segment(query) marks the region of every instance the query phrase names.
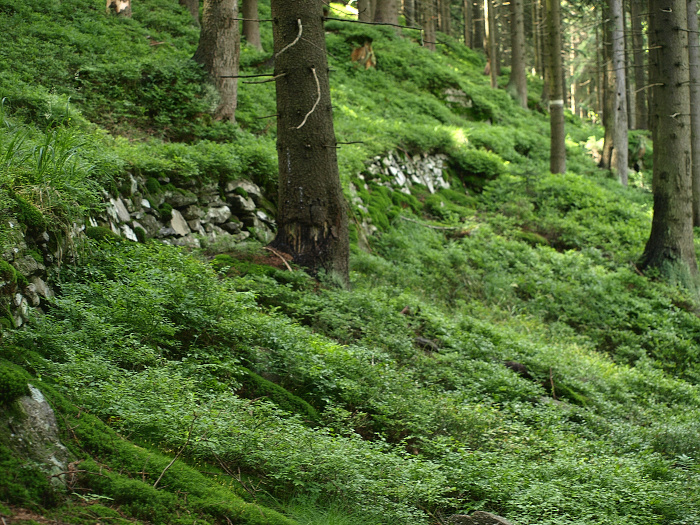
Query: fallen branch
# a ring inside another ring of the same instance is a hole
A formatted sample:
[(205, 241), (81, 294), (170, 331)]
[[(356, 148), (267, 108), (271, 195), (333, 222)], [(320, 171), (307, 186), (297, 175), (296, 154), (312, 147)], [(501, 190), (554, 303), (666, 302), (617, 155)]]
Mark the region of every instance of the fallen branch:
[(276, 255), (282, 260), (286, 267), (290, 272), (293, 271), (287, 261), (282, 255), (282, 254), (273, 248), (269, 247), (270, 246), (265, 246), (264, 249), (269, 251)]

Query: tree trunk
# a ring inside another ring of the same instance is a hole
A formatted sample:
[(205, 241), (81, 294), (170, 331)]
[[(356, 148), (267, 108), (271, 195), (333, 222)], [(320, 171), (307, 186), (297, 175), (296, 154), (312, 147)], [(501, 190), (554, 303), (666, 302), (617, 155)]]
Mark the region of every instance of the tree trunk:
[(608, 170), (612, 168), (612, 158), (614, 145), (615, 109), (615, 78), (613, 69), (612, 54), (612, 21), (609, 6), (606, 2), (603, 8), (603, 38), (602, 46), (603, 68), (603, 110), (602, 121), (604, 129), (604, 144), (599, 166), (600, 167)]
[(358, 14), (358, 20), (362, 22), (371, 22), (374, 20), (375, 0), (358, 0), (357, 4)]
[(189, 11), (192, 16), (196, 26), (199, 27), (200, 23), (199, 22), (199, 0), (179, 0), (179, 4), (185, 7)]
[(495, 10), (493, 4), (493, 0), (484, 0), (484, 11), (487, 22), (486, 27), (487, 33), (486, 35), (488, 44), (487, 47), (487, 55), (489, 63), (489, 70), (492, 88), (498, 88), (498, 56), (496, 34)]
[(565, 173), (566, 167), (565, 133), (564, 118), (563, 81), (563, 73), (561, 52), (562, 44), (560, 18), (560, 0), (546, 0), (547, 34), (548, 34), (550, 91), (552, 97), (549, 103), (551, 136), (550, 149), (550, 173)]
[(473, 42), (473, 49), (478, 50), (485, 50), (485, 18), (483, 10), (483, 2), (480, 0), (472, 0), (472, 8), (474, 27), (472, 44)]
[(540, 26), (541, 22), (540, 17), (539, 0), (533, 0), (531, 5), (532, 15), (532, 33), (534, 57), (534, 67), (536, 74), (543, 78), (542, 56), (541, 49), (541, 30)]
[(636, 129), (635, 120), (636, 116), (634, 102), (635, 96), (633, 83), (632, 68), (632, 57), (631, 40), (629, 36), (631, 33), (631, 28), (628, 23), (631, 17), (628, 12), (628, 8), (632, 0), (622, 0), (622, 6), (624, 34), (624, 51), (625, 71), (627, 106), (627, 117), (628, 129)]
[(406, 26), (413, 27), (416, 23), (416, 9), (415, 0), (404, 0), (404, 14)]
[(439, 12), (439, 30), (444, 33), (449, 35), (451, 32), (451, 21), (450, 4), (450, 0), (438, 0)]
[(398, 16), (399, 12), (397, 0), (377, 0), (376, 5), (376, 10), (374, 16), (374, 21), (380, 23), (385, 23), (398, 25)]
[(636, 129), (648, 129), (649, 116), (648, 115), (648, 101), (646, 79), (646, 69), (644, 63), (644, 39), (642, 25), (642, 21), (644, 16), (641, 12), (646, 4), (643, 0), (631, 0), (631, 16), (633, 65), (635, 74), (635, 119)]
[(423, 23), (424, 43), (424, 47), (432, 51), (436, 51), (436, 19), (433, 0), (422, 0), (421, 4), (421, 8)]
[(650, 82), (652, 86), (652, 135), (654, 143), (653, 179), (654, 206), (651, 233), (640, 263), (642, 268), (656, 267), (666, 278), (695, 291), (695, 277), (698, 273), (693, 241), (691, 153), (690, 148), (690, 99), (688, 57), (687, 9), (685, 0), (650, 0), (649, 46), (650, 50)]
[(258, 0), (242, 0), (241, 10), (243, 19), (242, 28), (242, 32), (248, 44), (261, 52), (263, 48), (261, 42), (259, 17), (258, 12)]
[(524, 13), (523, 0), (511, 0), (511, 9), (512, 13), (511, 30), (512, 49), (511, 72), (509, 82), (507, 88), (508, 92), (516, 99), (523, 108), (527, 109), (527, 91), (525, 61), (525, 46)]
[(307, 268), (314, 274), (322, 270), (345, 285), (348, 283), (348, 268), (349, 246), (346, 205), (340, 182), (336, 154), (336, 142), (333, 125), (321, 0), (271, 0), (272, 9), (277, 101), (277, 141), (279, 172), (278, 232), (271, 246), (292, 256), (294, 262)]
[(689, 43), (688, 48), (690, 85), (689, 83), (691, 131), (692, 177), (693, 201), (693, 226), (700, 226), (700, 55), (698, 31), (697, 0), (688, 0), (687, 4), (688, 32)]
[(463, 7), (464, 29), (464, 42), (466, 47), (473, 48), (473, 13), (472, 0), (463, 0)]
[(625, 70), (626, 65), (624, 43), (624, 30), (622, 0), (609, 0), (612, 26), (612, 59), (615, 85), (614, 96), (614, 108), (615, 112), (613, 136), (613, 151), (611, 159), (612, 168), (622, 185), (626, 186), (628, 182), (628, 142), (627, 97)]
[(239, 51), (240, 45), (237, 16), (237, 0), (204, 0), (202, 19), (202, 27), (198, 47), (194, 55), (194, 60), (201, 64), (213, 80), (220, 97), (220, 101), (215, 113), (215, 119), (234, 121), (237, 102), (237, 78), (231, 78), (238, 74)]

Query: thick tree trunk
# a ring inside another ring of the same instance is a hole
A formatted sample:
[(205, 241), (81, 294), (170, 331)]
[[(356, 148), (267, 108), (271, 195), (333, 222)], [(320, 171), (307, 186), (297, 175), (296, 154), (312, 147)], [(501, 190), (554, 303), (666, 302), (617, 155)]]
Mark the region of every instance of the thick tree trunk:
[(473, 13), (472, 0), (463, 0), (464, 35), (464, 42), (466, 47), (473, 48)]
[(217, 119), (234, 121), (237, 102), (237, 78), (231, 78), (238, 74), (239, 50), (240, 45), (237, 15), (237, 0), (204, 0), (202, 19), (202, 28), (198, 47), (193, 58), (202, 65), (212, 78), (220, 96), (220, 101), (214, 115)]
[(436, 51), (436, 18), (433, 0), (421, 0), (421, 12), (423, 23), (424, 43), (424, 47), (432, 51)]
[(628, 180), (628, 145), (627, 94), (625, 72), (626, 65), (624, 47), (624, 30), (622, 0), (609, 0), (612, 26), (612, 59), (615, 85), (614, 96), (614, 109), (615, 113), (613, 135), (613, 151), (611, 159), (611, 165), (619, 181), (626, 187)]
[(644, 64), (644, 38), (642, 26), (643, 17), (646, 16), (642, 12), (647, 3), (642, 0), (631, 0), (631, 19), (634, 75), (635, 79), (635, 121), (636, 129), (648, 129), (649, 116), (648, 115), (648, 101), (646, 79), (646, 68)]
[(451, 21), (450, 4), (450, 0), (438, 0), (439, 12), (439, 30), (444, 33), (449, 35), (451, 32)]
[(279, 172), (278, 232), (271, 246), (292, 256), (294, 262), (309, 269), (314, 275), (322, 270), (344, 284), (348, 284), (348, 267), (349, 247), (346, 205), (340, 182), (336, 154), (336, 142), (333, 125), (321, 0), (271, 0), (272, 9), (277, 100), (277, 141)]
[(260, 32), (260, 27), (258, 11), (258, 0), (242, 0), (241, 9), (243, 21), (242, 28), (242, 32), (248, 44), (258, 50), (263, 50), (262, 46)]
[(192, 16), (196, 26), (200, 26), (199, 19), (199, 0), (179, 0), (179, 4), (186, 8)]
[(687, 3), (688, 33), (689, 42), (688, 46), (689, 68), (689, 74), (690, 82), (689, 86), (691, 129), (692, 179), (693, 199), (693, 226), (700, 226), (700, 47), (700, 40), (698, 33), (697, 0), (689, 0)]
[(563, 75), (561, 51), (562, 45), (560, 18), (560, 0), (546, 0), (546, 6), (547, 28), (549, 53), (549, 70), (551, 99), (549, 103), (551, 136), (550, 149), (550, 173), (565, 173), (566, 167), (565, 133), (564, 118), (563, 81)]
[(498, 68), (499, 70), (497, 44), (496, 29), (495, 10), (493, 4), (493, 0), (484, 0), (484, 11), (487, 22), (486, 26), (487, 34), (487, 55), (489, 63), (489, 70), (492, 88), (498, 88)]
[(398, 0), (377, 0), (374, 16), (374, 21), (380, 23), (385, 23), (398, 25), (398, 17), (399, 11), (398, 4)]
[(690, 146), (690, 99), (688, 57), (687, 9), (685, 0), (649, 0), (650, 16), (649, 36), (650, 58), (650, 82), (652, 86), (652, 135), (654, 143), (653, 178), (654, 207), (651, 233), (640, 263), (642, 268), (655, 267), (668, 278), (691, 289), (695, 289), (697, 266), (693, 242), (691, 155)]
[(527, 109), (527, 89), (525, 63), (525, 46), (524, 13), (523, 0), (511, 0), (511, 10), (512, 14), (511, 27), (512, 54), (510, 79), (507, 88), (508, 92), (516, 99), (523, 108)]

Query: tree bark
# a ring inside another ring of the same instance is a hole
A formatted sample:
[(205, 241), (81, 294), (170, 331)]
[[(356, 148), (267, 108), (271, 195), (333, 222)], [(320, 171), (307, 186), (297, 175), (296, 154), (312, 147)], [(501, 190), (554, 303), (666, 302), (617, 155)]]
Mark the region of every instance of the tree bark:
[(464, 42), (466, 47), (473, 48), (473, 13), (472, 0), (463, 0), (463, 7), (464, 29)]
[(631, 13), (632, 47), (633, 61), (635, 84), (635, 121), (636, 129), (648, 129), (649, 116), (648, 115), (648, 102), (646, 78), (646, 68), (644, 64), (644, 38), (642, 26), (642, 20), (645, 15), (641, 13), (646, 3), (641, 0), (631, 0)]
[(495, 11), (493, 3), (493, 0), (484, 0), (484, 10), (486, 21), (487, 40), (488, 44), (487, 51), (487, 55), (489, 63), (489, 70), (491, 83), (491, 87), (495, 89), (498, 87), (498, 71), (499, 67), (498, 62), (498, 57), (496, 33)]
[(691, 155), (690, 146), (690, 100), (688, 56), (687, 9), (685, 0), (649, 0), (650, 15), (649, 36), (650, 58), (650, 80), (652, 87), (652, 137), (654, 142), (653, 177), (654, 206), (651, 233), (640, 263), (642, 268), (655, 267), (667, 278), (692, 290), (696, 290), (697, 265), (693, 241)]
[(613, 151), (611, 159), (611, 165), (618, 179), (622, 185), (626, 186), (628, 182), (628, 133), (627, 94), (625, 73), (626, 65), (624, 43), (624, 30), (622, 0), (609, 0), (612, 23), (612, 57), (614, 80), (614, 108), (615, 114), (613, 136)]
[(260, 51), (263, 49), (261, 41), (259, 17), (258, 12), (258, 0), (242, 0), (241, 10), (243, 19), (242, 28), (242, 32), (248, 44)]
[(688, 47), (689, 75), (690, 82), (689, 86), (690, 106), (691, 132), (692, 178), (693, 200), (693, 226), (700, 226), (700, 76), (700, 40), (698, 33), (697, 0), (687, 0), (688, 37), (689, 41)]
[(385, 23), (398, 25), (398, 16), (399, 12), (397, 0), (377, 0), (374, 16), (374, 21), (380, 23)]
[(374, 15), (371, 4), (370, 0), (358, 0), (357, 4), (358, 14), (358, 20), (362, 22), (370, 22), (374, 20)]
[(271, 245), (278, 250), (291, 255), (294, 262), (309, 269), (314, 275), (322, 270), (344, 284), (348, 284), (348, 266), (349, 246), (346, 205), (340, 182), (336, 154), (336, 142), (333, 124), (321, 0), (271, 0), (272, 9), (277, 101), (277, 141), (279, 172), (278, 232)]
[(403, 5), (404, 3), (404, 14), (406, 26), (415, 26), (416, 20), (416, 0), (404, 0)]
[(566, 173), (566, 160), (564, 114), (563, 85), (563, 75), (561, 51), (562, 45), (560, 18), (560, 0), (546, 0), (547, 34), (548, 34), (550, 91), (551, 97), (549, 104), (551, 137), (550, 148), (550, 173)]
[(433, 0), (422, 0), (421, 5), (421, 10), (423, 22), (424, 43), (424, 47), (432, 51), (436, 51), (436, 18)]
[(615, 107), (615, 79), (613, 70), (612, 53), (612, 18), (610, 12), (609, 6), (606, 2), (603, 9), (603, 40), (602, 44), (603, 70), (603, 108), (602, 121), (604, 129), (604, 144), (599, 166), (600, 167), (608, 170), (612, 168), (612, 158), (614, 145)]
[(450, 4), (450, 0), (438, 0), (439, 12), (439, 25), (440, 31), (444, 33), (449, 35), (451, 32), (451, 21)]
[(524, 13), (523, 0), (511, 0), (511, 10), (512, 14), (511, 29), (512, 52), (511, 71), (509, 82), (506, 89), (519, 103), (523, 108), (527, 109), (527, 89), (525, 63), (525, 44)]
[(186, 8), (192, 16), (196, 26), (198, 27), (200, 26), (199, 19), (199, 0), (179, 0), (179, 4)]
[(220, 97), (220, 101), (215, 113), (215, 119), (234, 121), (237, 102), (237, 78), (231, 78), (238, 74), (240, 44), (237, 15), (237, 0), (204, 0), (202, 19), (202, 28), (198, 47), (194, 55), (194, 60), (201, 64), (213, 80)]

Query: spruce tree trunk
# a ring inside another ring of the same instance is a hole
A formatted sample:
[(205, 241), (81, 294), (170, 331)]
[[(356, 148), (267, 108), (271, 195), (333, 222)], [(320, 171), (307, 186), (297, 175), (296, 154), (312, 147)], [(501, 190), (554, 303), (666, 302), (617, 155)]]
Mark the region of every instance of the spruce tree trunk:
[(424, 47), (432, 51), (436, 51), (436, 19), (433, 0), (421, 0), (421, 11), (423, 22), (423, 29)]
[(489, 60), (491, 87), (495, 89), (498, 87), (498, 71), (499, 67), (498, 62), (498, 57), (496, 33), (495, 11), (493, 3), (493, 0), (484, 0), (484, 11), (487, 22), (486, 26), (488, 46), (487, 51), (488, 60)]
[(415, 26), (416, 22), (416, 4), (415, 0), (404, 0), (403, 5), (404, 3), (404, 14), (406, 26), (410, 27)]
[(688, 56), (687, 9), (685, 0), (649, 0), (650, 16), (649, 34), (650, 60), (650, 82), (652, 86), (652, 97), (651, 124), (654, 144), (653, 179), (654, 206), (651, 233), (640, 263), (642, 268), (656, 267), (667, 278), (690, 289), (695, 289), (694, 277), (698, 274), (693, 241), (691, 152), (690, 139), (690, 100)]
[(648, 115), (648, 101), (646, 79), (646, 68), (644, 62), (644, 39), (642, 25), (643, 17), (645, 16), (642, 12), (647, 3), (642, 0), (631, 0), (631, 19), (634, 75), (635, 79), (635, 121), (636, 129), (648, 129), (649, 116)]
[(550, 147), (550, 173), (565, 173), (566, 166), (563, 85), (563, 73), (561, 52), (562, 46), (560, 18), (560, 0), (546, 0), (546, 6), (547, 28), (549, 53), (549, 64), (550, 90), (551, 98), (549, 102), (551, 138)]
[(693, 226), (700, 226), (700, 48), (700, 40), (698, 33), (697, 0), (688, 0), (687, 5), (688, 31), (689, 44), (688, 46), (690, 89), (691, 145), (692, 163), (693, 214)]
[(204, 67), (211, 77), (220, 96), (220, 101), (215, 113), (215, 119), (234, 121), (237, 102), (237, 78), (231, 78), (238, 74), (239, 51), (240, 46), (237, 15), (237, 0), (204, 0), (199, 44), (193, 58)]
[(451, 32), (451, 21), (450, 4), (450, 0), (438, 0), (439, 12), (439, 24), (440, 30), (444, 33), (449, 35)]
[(524, 13), (523, 0), (511, 0), (511, 10), (512, 14), (511, 29), (512, 54), (510, 79), (506, 89), (519, 103), (523, 108), (527, 109), (527, 90), (525, 64), (525, 44)]
[(622, 185), (626, 186), (628, 182), (628, 147), (627, 94), (625, 73), (626, 65), (624, 45), (624, 30), (622, 0), (609, 0), (612, 23), (612, 59), (615, 83), (614, 98), (614, 108), (615, 112), (613, 136), (613, 151), (611, 159), (611, 165), (618, 179)]
[(398, 4), (398, 0), (377, 0), (374, 17), (374, 21), (380, 23), (385, 23), (398, 25), (398, 17), (399, 11)]
[(362, 22), (370, 22), (374, 20), (374, 16), (370, 0), (358, 0), (357, 4), (358, 14), (358, 20)]
[(348, 284), (348, 265), (349, 247), (346, 204), (340, 183), (336, 154), (336, 142), (333, 125), (321, 0), (271, 0), (272, 9), (277, 101), (277, 141), (279, 172), (278, 232), (271, 246), (292, 256), (294, 262), (309, 269), (313, 275), (323, 270), (344, 284)]
[(476, 0), (472, 2), (473, 12), (473, 20), (474, 24), (473, 37), (473, 49), (478, 50), (485, 50), (485, 18), (483, 10), (483, 2), (480, 0)]
[(199, 18), (199, 0), (179, 0), (179, 4), (185, 7), (189, 11), (192, 16), (196, 26), (200, 27)]
[(463, 7), (464, 29), (464, 42), (466, 47), (473, 48), (473, 11), (472, 0), (463, 0)]
[(604, 144), (599, 167), (609, 170), (613, 167), (612, 159), (614, 144), (615, 108), (615, 77), (613, 69), (612, 52), (612, 18), (610, 12), (609, 5), (605, 4), (603, 11), (603, 40), (602, 44), (603, 70), (603, 110), (602, 121), (604, 128)]
[(259, 17), (258, 12), (258, 0), (242, 0), (241, 10), (243, 19), (242, 30), (243, 35), (246, 39), (247, 43), (256, 49), (261, 51), (263, 49), (261, 41)]

